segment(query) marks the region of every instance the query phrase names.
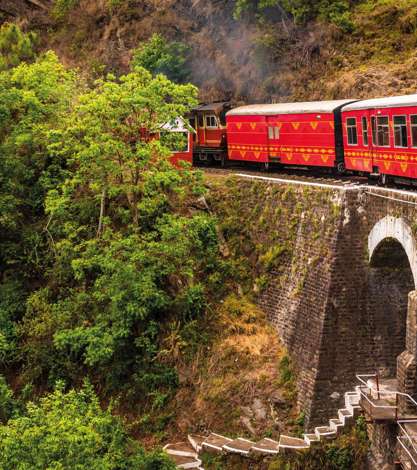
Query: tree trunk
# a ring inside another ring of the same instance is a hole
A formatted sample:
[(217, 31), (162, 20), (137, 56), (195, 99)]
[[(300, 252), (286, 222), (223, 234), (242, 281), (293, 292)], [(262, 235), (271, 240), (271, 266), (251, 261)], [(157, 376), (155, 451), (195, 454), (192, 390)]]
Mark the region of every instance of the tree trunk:
[(103, 220), (105, 215), (105, 211), (106, 193), (106, 188), (103, 188), (101, 198), (100, 215), (98, 228), (97, 233), (97, 235), (98, 239), (101, 235), (103, 230), (104, 224)]

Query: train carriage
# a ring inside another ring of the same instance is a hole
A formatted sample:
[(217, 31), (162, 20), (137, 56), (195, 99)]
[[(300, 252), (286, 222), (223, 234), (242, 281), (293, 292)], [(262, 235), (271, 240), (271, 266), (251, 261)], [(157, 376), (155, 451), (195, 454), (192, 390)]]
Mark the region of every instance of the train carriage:
[(190, 125), (194, 128), (196, 132), (194, 136), (194, 160), (210, 163), (214, 160), (223, 162), (226, 156), (227, 149), (226, 144), (227, 139), (226, 130), (226, 113), (230, 108), (230, 102), (217, 102), (209, 104), (202, 104), (192, 110), (190, 118)]
[(288, 165), (337, 168), (343, 170), (344, 160), (342, 134), (341, 108), (353, 100), (339, 100), (335, 101), (250, 105), (233, 109), (227, 113), (226, 118), (227, 123), (228, 155), (229, 160), (235, 160), (262, 163), (266, 168), (271, 163), (278, 163)]
[(400, 179), (417, 178), (417, 94), (413, 95), (400, 96), (359, 101), (345, 106), (342, 111), (343, 127), (343, 134), (346, 168), (350, 170), (376, 174), (380, 175), (383, 183), (388, 175)]

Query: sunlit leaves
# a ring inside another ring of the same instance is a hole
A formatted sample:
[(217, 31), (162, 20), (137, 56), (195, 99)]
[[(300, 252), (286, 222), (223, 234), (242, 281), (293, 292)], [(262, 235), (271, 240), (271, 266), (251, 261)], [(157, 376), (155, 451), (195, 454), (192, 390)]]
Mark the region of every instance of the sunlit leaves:
[[(111, 409), (102, 409), (98, 400), (91, 386), (87, 384), (79, 391), (72, 390), (65, 392), (61, 383), (54, 392), (41, 399), (39, 403), (29, 403), (21, 416), (14, 417), (5, 424), (0, 426), (0, 468), (20, 470), (75, 470), (129, 470), (133, 469), (148, 470), (155, 468), (162, 470), (173, 470), (175, 467), (163, 453), (146, 454), (126, 433), (119, 419), (111, 414)], [(11, 396), (2, 394), (4, 387), (0, 380), (0, 406), (11, 401)]]

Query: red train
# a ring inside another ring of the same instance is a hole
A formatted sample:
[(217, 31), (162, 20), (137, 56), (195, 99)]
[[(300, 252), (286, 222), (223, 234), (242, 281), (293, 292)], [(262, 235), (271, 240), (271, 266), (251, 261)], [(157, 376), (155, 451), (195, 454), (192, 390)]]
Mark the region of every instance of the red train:
[(349, 100), (251, 105), (230, 109), (230, 104), (224, 102), (201, 106), (192, 112), (190, 123), (195, 132), (190, 139), (188, 153), (180, 158), (190, 161), (210, 163), (232, 161), (259, 163), (266, 169), (272, 164), (313, 168), (326, 168), (342, 174), (346, 170), (379, 177), (383, 183), (390, 178), (410, 183), (417, 179), (417, 95), (413, 95), (365, 100)]

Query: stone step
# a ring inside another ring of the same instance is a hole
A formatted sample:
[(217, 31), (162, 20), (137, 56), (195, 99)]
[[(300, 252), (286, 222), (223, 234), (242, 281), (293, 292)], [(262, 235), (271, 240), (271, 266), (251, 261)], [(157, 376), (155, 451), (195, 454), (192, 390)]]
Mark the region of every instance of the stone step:
[(188, 440), (191, 445), (196, 452), (199, 453), (201, 452), (203, 443), (206, 438), (207, 437), (195, 434), (192, 434), (188, 435)]
[(251, 450), (255, 443), (249, 440), (242, 438), (237, 438), (231, 442), (224, 445), (223, 444), (223, 449), (228, 452), (232, 453), (236, 453), (242, 455), (247, 456)]
[(329, 420), (329, 428), (333, 430), (337, 433), (339, 430), (339, 428), (343, 428), (344, 426), (344, 425), (343, 421), (337, 418), (334, 418)]
[(189, 442), (180, 442), (182, 443), (170, 444), (167, 445), (162, 449), (170, 455), (175, 455), (188, 457), (197, 458), (198, 454)]
[(253, 445), (250, 452), (257, 453), (271, 455), (273, 455), (278, 454), (279, 450), (279, 444), (278, 442), (268, 438), (264, 438), (258, 442)]
[(360, 393), (357, 391), (351, 391), (345, 393), (345, 402), (346, 404), (355, 405), (359, 405), (360, 397)]
[(221, 453), (223, 449), (223, 448), (226, 444), (230, 444), (234, 440), (215, 433), (211, 433), (202, 443), (202, 448), (207, 451), (210, 452), (214, 452)]
[(344, 425), (352, 418), (353, 418), (353, 414), (346, 408), (342, 409), (339, 409), (338, 412), (339, 419), (342, 421)]
[(310, 447), (309, 446), (304, 439), (301, 439), (283, 435), (280, 436), (279, 445), (279, 450), (283, 449), (296, 450), (302, 450), (307, 449)]
[(319, 439), (332, 439), (336, 437), (336, 432), (333, 430), (328, 426), (320, 426), (315, 428), (315, 433)]
[(195, 458), (189, 457), (170, 454), (170, 457), (174, 462), (178, 469), (196, 469), (200, 468), (202, 463), (201, 460)]
[(320, 440), (318, 436), (316, 434), (312, 433), (308, 433), (303, 435), (305, 442), (310, 446), (320, 442)]

